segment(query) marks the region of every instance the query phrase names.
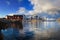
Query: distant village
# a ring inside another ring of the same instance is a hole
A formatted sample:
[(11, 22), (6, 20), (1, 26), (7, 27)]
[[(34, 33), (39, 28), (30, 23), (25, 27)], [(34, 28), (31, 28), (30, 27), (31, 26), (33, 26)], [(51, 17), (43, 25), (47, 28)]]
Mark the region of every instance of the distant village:
[[(31, 22), (42, 21), (46, 21), (46, 19), (49, 21), (57, 21), (54, 19), (50, 19), (50, 20), (46, 18), (42, 18), (39, 16), (27, 15), (7, 15), (6, 17), (2, 18), (0, 18), (0, 26), (2, 26), (2, 28), (8, 28), (4, 26), (6, 26), (6, 24), (9, 26), (11, 26), (13, 23), (18, 25), (19, 23), (20, 28), (23, 28), (23, 26), (22, 22), (26, 22), (27, 21)], [(59, 18), (58, 21), (60, 21)]]
[[(23, 16), (21, 15), (14, 15), (12, 16), (8, 15), (4, 18), (0, 18), (0, 25), (1, 29), (5, 29), (9, 27), (14, 26), (18, 26), (18, 23), (21, 29), (23, 28), (22, 24)], [(15, 25), (15, 24), (16, 24), (17, 25)]]
[[(9, 21), (19, 21), (30, 20), (43, 20), (41, 21), (45, 20), (49, 20), (48, 18), (44, 17), (41, 17), (37, 15), (33, 16), (34, 15), (6, 15), (6, 17), (2, 18), (0, 18), (0, 21), (6, 20)], [(50, 20), (54, 20), (56, 19), (52, 19), (52, 17)]]
[[(11, 26), (12, 25), (13, 26), (12, 24), (14, 23), (14, 24), (16, 24), (16, 25), (19, 24), (20, 28), (22, 28), (24, 26), (22, 25), (23, 20), (25, 23), (26, 21), (32, 21), (32, 22), (35, 21), (36, 22), (37, 18), (38, 20), (44, 20), (43, 19), (37, 16), (31, 16), (31, 15), (8, 15), (6, 17), (3, 18), (0, 18), (0, 26), (2, 26), (2, 28), (4, 28), (4, 29), (7, 28), (6, 25)], [(18, 23), (16, 24), (16, 23)]]
[(37, 19), (41, 20), (43, 19), (37, 16), (25, 15), (7, 15), (6, 17), (2, 18), (0, 18), (0, 21), (18, 21), (22, 22), (22, 20), (28, 20)]

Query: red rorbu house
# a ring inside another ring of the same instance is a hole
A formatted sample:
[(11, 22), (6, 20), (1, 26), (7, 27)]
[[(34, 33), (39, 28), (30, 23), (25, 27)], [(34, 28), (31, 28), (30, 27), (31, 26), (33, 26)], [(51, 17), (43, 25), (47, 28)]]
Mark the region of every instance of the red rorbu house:
[(6, 19), (10, 21), (10, 26), (14, 28), (18, 28), (23, 29), (22, 23), (23, 17), (23, 15), (11, 15), (13, 16), (8, 15), (7, 14)]
[(7, 15), (7, 19), (6, 17), (7, 20), (18, 21), (22, 21), (23, 19), (23, 15), (11, 15), (13, 16)]

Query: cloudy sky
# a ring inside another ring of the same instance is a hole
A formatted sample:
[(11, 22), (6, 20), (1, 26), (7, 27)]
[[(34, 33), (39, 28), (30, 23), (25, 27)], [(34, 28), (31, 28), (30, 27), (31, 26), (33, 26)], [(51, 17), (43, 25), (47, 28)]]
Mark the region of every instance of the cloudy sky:
[(19, 14), (32, 15), (40, 14), (41, 16), (45, 16), (51, 18), (51, 17), (54, 18), (59, 18), (60, 16), (60, 7), (59, 3), (60, 5), (60, 0), (0, 0), (0, 17), (3, 17), (7, 15)]

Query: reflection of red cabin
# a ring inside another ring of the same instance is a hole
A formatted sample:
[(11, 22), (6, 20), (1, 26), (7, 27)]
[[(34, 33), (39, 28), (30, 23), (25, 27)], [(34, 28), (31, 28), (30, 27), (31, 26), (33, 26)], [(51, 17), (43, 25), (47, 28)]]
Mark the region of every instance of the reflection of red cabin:
[(11, 16), (7, 15), (7, 19), (10, 20), (14, 20), (12, 21), (17, 20), (18, 22), (18, 20), (22, 21), (23, 17), (23, 15), (15, 15)]

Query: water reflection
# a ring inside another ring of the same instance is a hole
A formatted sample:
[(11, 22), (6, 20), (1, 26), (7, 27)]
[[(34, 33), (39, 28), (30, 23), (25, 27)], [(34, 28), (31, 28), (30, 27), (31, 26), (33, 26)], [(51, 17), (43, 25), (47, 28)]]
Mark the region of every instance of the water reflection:
[[(35, 40), (40, 40), (42, 38), (45, 40), (44, 37), (48, 39), (49, 38), (53, 38), (51, 40), (53, 39), (54, 40), (54, 38), (56, 38), (58, 39), (55, 40), (59, 39), (56, 37), (58, 36), (54, 36), (57, 35), (57, 31), (59, 33), (59, 31), (58, 31), (60, 28), (60, 24), (58, 22), (54, 21), (43, 21), (45, 22), (41, 21), (37, 21), (33, 22), (35, 21), (31, 22), (32, 21), (28, 22), (28, 21), (24, 23), (26, 23), (24, 27), (24, 29), (29, 28), (27, 29), (30, 31), (34, 31), (35, 36), (34, 34)], [(28, 25), (27, 26), (27, 24), (28, 24)], [(58, 35), (59, 35), (60, 34), (58, 34)], [(26, 27), (26, 28), (25, 28), (25, 27)]]
[[(54, 38), (57, 37), (57, 31), (59, 33), (60, 30), (59, 29), (60, 29), (60, 24), (57, 22), (56, 21), (48, 22), (48, 21), (44, 21), (45, 22), (38, 20), (37, 21), (23, 21), (23, 26), (24, 26), (23, 30), (14, 29), (14, 28), (8, 28), (9, 29), (1, 30), (3, 35), (4, 35), (4, 40), (45, 40), (45, 39), (52, 38), (51, 40), (55, 40)], [(58, 30), (59, 30), (59, 31)], [(58, 35), (59, 35), (59, 34)], [(56, 36), (55, 36), (56, 35)]]
[(24, 30), (25, 28), (29, 30), (30, 30), (31, 27), (33, 31), (33, 29), (42, 30), (47, 30), (51, 28), (59, 28), (60, 26), (60, 24), (58, 22), (54, 21), (51, 22), (45, 21), (44, 22), (42, 21), (30, 22), (32, 21), (28, 22), (29, 21), (25, 22), (24, 23)]

